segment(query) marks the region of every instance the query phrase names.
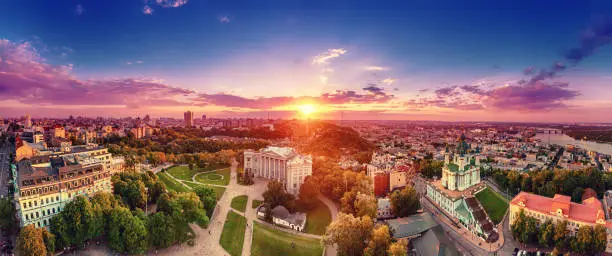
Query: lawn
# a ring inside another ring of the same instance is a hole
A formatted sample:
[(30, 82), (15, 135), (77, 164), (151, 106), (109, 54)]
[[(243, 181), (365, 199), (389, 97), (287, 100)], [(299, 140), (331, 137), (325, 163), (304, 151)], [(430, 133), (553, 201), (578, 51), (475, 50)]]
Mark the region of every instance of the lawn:
[(263, 203), (263, 201), (254, 199), (252, 203), (252, 208), (254, 209), (256, 208)]
[[(322, 255), (323, 249), (319, 239), (309, 238), (304, 237), (271, 228), (254, 221), (253, 242), (252, 240), (251, 255), (254, 256), (283, 255), (301, 256)], [(292, 249), (292, 243), (296, 244)]]
[(225, 191), (226, 188), (224, 187), (213, 186), (209, 186), (193, 182), (185, 181), (183, 182), (187, 184), (191, 187), (194, 188), (198, 186), (204, 186), (212, 188), (215, 191), (216, 195), (216, 200), (218, 201), (222, 196)]
[(231, 203), (231, 207), (236, 210), (241, 212), (245, 212), (247, 203), (248, 201), (248, 196), (246, 195), (240, 195), (242, 196), (237, 196), (232, 199)]
[(226, 168), (221, 170), (202, 174), (197, 175), (196, 177), (196, 181), (207, 184), (212, 184), (225, 186), (229, 184), (230, 174), (230, 168)]
[(233, 256), (238, 256), (242, 254), (246, 224), (246, 218), (230, 210), (228, 213), (227, 218), (224, 224), (222, 234), (219, 242), (223, 248)]
[(191, 189), (181, 184), (165, 173), (161, 172), (157, 173), (158, 178), (162, 181), (165, 186), (167, 190), (171, 191), (180, 192), (187, 192), (191, 191)]
[(502, 219), (508, 207), (508, 201), (500, 195), (488, 187), (475, 195), (485, 209), (490, 219), (497, 225)]
[(178, 179), (190, 181), (192, 180), (192, 176), (197, 173), (195, 170), (190, 170), (188, 166), (173, 166), (167, 170), (171, 175)]
[(307, 211), (307, 219), (305, 228), (305, 232), (310, 234), (321, 235), (325, 234), (326, 227), (330, 224), (331, 220), (331, 214), (329, 209), (324, 203), (318, 200), (316, 206), (311, 210)]

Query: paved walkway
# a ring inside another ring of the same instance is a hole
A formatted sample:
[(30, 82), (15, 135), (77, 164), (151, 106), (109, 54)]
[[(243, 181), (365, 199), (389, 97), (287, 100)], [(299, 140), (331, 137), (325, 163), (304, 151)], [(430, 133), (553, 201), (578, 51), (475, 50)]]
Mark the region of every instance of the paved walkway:
[[(328, 208), (330, 211), (332, 219), (332, 222), (336, 220), (338, 215), (338, 208), (336, 204), (332, 201), (326, 197), (320, 194), (319, 193), (318, 198), (318, 199), (324, 203)], [(333, 245), (327, 245), (325, 249), (325, 255), (328, 256), (336, 256), (337, 254), (337, 249), (335, 244)]]

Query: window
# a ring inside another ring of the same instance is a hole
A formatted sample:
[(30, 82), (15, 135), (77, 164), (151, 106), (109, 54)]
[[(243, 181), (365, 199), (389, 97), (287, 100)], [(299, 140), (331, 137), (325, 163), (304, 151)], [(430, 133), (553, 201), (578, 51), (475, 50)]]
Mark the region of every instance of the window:
[(54, 207), (52, 210), (53, 214), (57, 213), (56, 212)]
[(37, 212), (35, 214), (37, 219), (38, 217), (39, 219), (39, 213)]
[(37, 206), (37, 201), (34, 201), (34, 206)]
[(59, 201), (59, 196), (56, 196), (56, 201)]
[(27, 214), (25, 215), (26, 221), (29, 220), (29, 216)]
[(50, 209), (47, 209), (47, 215), (50, 215), (51, 213)]
[(47, 221), (45, 220), (43, 220), (43, 225), (46, 226), (47, 225)]
[(48, 205), (49, 202), (49, 198), (45, 198), (47, 199), (45, 200)]
[(44, 210), (42, 210), (42, 215), (43, 217), (47, 215), (46, 214)]
[(23, 207), (24, 209), (28, 207), (27, 206), (26, 203), (23, 203)]

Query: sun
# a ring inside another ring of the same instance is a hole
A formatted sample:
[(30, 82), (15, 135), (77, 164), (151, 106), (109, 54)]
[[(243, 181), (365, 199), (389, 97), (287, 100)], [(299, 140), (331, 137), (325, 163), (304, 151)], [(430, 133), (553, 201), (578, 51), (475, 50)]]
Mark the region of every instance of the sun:
[(298, 107), (301, 113), (302, 112), (305, 116), (309, 116), (315, 112), (316, 112), (316, 109), (314, 105), (310, 104), (306, 104), (302, 105), (299, 105)]

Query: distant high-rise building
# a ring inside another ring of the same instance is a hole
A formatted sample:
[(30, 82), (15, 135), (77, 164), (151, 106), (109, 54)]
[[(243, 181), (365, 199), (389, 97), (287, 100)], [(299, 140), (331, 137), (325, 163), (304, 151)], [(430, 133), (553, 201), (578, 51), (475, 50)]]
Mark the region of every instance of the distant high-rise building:
[(206, 116), (204, 113), (202, 116), (202, 120), (206, 120)]
[(32, 123), (30, 114), (28, 112), (25, 117), (25, 126), (26, 128), (30, 128), (32, 127)]
[(185, 111), (187, 112), (184, 112), (184, 119), (185, 125), (186, 127), (190, 127), (193, 126), (193, 112), (189, 111)]

